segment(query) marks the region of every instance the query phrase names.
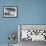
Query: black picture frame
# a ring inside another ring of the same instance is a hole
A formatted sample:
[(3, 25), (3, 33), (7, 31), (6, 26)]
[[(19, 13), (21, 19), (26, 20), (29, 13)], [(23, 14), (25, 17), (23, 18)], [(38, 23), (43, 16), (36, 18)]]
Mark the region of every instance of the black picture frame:
[(3, 6), (3, 17), (6, 18), (16, 18), (18, 15), (18, 7), (16, 6)]

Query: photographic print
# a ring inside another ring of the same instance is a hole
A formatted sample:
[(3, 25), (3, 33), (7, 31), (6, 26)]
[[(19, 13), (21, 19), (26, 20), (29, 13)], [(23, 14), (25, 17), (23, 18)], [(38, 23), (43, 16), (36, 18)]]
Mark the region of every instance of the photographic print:
[(4, 17), (16, 17), (17, 15), (17, 7), (13, 6), (4, 6)]
[[(18, 31), (19, 34), (20, 32), (20, 38), (19, 38), (21, 42), (21, 40), (25, 40), (38, 41), (46, 41), (46, 25), (33, 25), (27, 24), (29, 25), (25, 24), (20, 25), (22, 24), (20, 24), (18, 28), (19, 33)], [(19, 30), (19, 28), (20, 28), (20, 29)]]

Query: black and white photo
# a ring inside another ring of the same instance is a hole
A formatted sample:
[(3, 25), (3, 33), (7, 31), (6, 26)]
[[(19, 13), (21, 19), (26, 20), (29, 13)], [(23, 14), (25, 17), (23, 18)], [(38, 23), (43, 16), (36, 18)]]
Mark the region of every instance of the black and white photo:
[(17, 7), (13, 6), (4, 6), (4, 17), (16, 17), (17, 15)]

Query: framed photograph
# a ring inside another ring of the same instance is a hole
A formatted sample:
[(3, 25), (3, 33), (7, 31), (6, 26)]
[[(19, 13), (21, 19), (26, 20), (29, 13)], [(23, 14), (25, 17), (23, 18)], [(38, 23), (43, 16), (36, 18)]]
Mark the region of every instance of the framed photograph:
[(17, 7), (15, 6), (4, 6), (3, 8), (4, 12), (3, 13), (4, 17), (17, 17)]
[(25, 40), (28, 41), (26, 40), (35, 41), (46, 41), (46, 25), (44, 24), (19, 24), (18, 27), (18, 41), (20, 42)]

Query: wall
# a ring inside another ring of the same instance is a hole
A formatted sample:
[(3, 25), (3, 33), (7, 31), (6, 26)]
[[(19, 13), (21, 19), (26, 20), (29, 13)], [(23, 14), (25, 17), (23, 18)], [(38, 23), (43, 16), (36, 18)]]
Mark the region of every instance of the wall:
[[(13, 31), (12, 32), (14, 31), (15, 32), (17, 33), (18, 32), (17, 27), (18, 24), (46, 24), (46, 0), (0, 0), (0, 44), (7, 44), (8, 42), (7, 35), (8, 37), (9, 32)], [(16, 6), (18, 6), (18, 17), (14, 18), (3, 18), (3, 6), (13, 6), (11, 5)], [(16, 42), (17, 44), (17, 39)]]
[(19, 19), (20, 17), (19, 21), (20, 19), (19, 23), (24, 24), (46, 24), (46, 20), (45, 22), (46, 16), (46, 0), (20, 0), (19, 3), (19, 12), (20, 10), (19, 15)]
[[(9, 42), (8, 37), (9, 33), (12, 32), (16, 32), (16, 36), (18, 34), (17, 31), (18, 33), (17, 28), (18, 18), (3, 18), (3, 6), (17, 6), (18, 4), (17, 5), (18, 0), (0, 0), (0, 44), (7, 44)], [(17, 37), (15, 43), (19, 43), (18, 42), (17, 38), (18, 39)]]

